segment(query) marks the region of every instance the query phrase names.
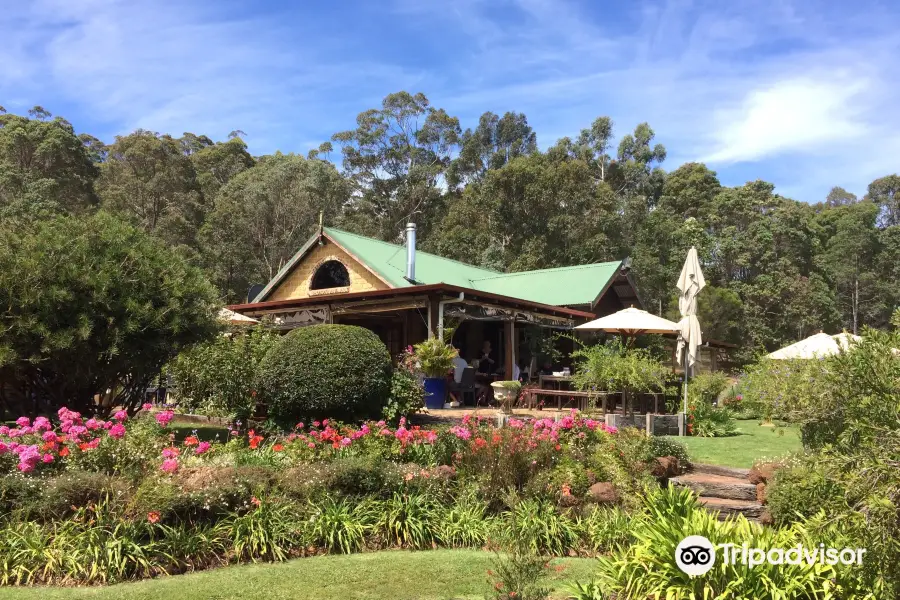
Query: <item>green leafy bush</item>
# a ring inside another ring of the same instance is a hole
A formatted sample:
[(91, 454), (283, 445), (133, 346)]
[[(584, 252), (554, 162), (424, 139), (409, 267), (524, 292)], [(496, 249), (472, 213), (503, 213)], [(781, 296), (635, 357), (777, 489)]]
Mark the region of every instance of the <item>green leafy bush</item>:
[(649, 453), (654, 457), (672, 456), (678, 459), (680, 465), (690, 465), (690, 460), (687, 450), (683, 444), (675, 440), (666, 437), (656, 436), (650, 436), (648, 439)]
[(848, 509), (846, 501), (846, 491), (840, 480), (840, 474), (825, 470), (825, 465), (817, 455), (808, 455), (793, 459), (777, 470), (773, 480), (766, 485), (766, 503), (775, 523), (780, 525), (789, 524), (824, 510), (831, 515)]
[(525, 499), (517, 503), (508, 514), (504, 515), (500, 531), (502, 540), (515, 541), (518, 547), (532, 554), (548, 554), (558, 556), (565, 556), (569, 550), (577, 548), (579, 543), (579, 532), (576, 522), (568, 516), (558, 511), (553, 503), (531, 499)]
[(257, 381), (259, 394), (268, 405), (270, 418), (291, 429), (301, 418), (326, 418), (344, 420), (353, 420), (380, 417), (390, 392), (392, 368), (389, 353), (379, 338), (369, 330), (360, 327), (341, 325), (315, 325), (294, 330), (279, 341), (262, 360)]
[(712, 404), (716, 402), (724, 390), (728, 387), (729, 379), (725, 373), (714, 371), (713, 372), (701, 373), (690, 378), (688, 388), (689, 401), (703, 401)]
[(307, 533), (310, 543), (323, 548), (329, 552), (350, 553), (362, 549), (365, 543), (366, 535), (371, 530), (372, 513), (371, 506), (365, 503), (351, 504), (345, 500), (327, 497), (318, 502), (309, 504), (309, 524), (307, 528)]
[[(144, 400), (144, 391), (168, 361), (188, 345), (211, 338), (216, 331), (217, 294), (201, 272), (177, 252), (142, 231), (102, 212), (83, 218), (63, 217), (28, 222), (4, 221), (0, 233), (0, 305), (7, 307), (0, 333), (0, 366), (5, 386), (30, 390), (39, 396), (33, 400), (52, 410), (64, 406), (90, 415), (98, 410), (95, 395), (101, 395), (100, 413), (119, 405), (134, 413)], [(30, 411), (34, 405), (16, 406), (8, 401), (2, 409), (20, 414)]]
[(256, 401), (255, 381), (260, 362), (279, 339), (279, 335), (259, 325), (246, 333), (237, 333), (230, 336), (218, 336), (212, 341), (194, 346), (184, 351), (169, 365), (168, 371), (174, 378), (178, 395), (179, 409), (197, 414), (232, 417), (244, 421), (253, 414)]
[(582, 390), (619, 391), (623, 393), (626, 405), (630, 406), (630, 398), (636, 393), (663, 391), (671, 370), (645, 349), (625, 348), (619, 340), (604, 345), (584, 346), (574, 351), (571, 356), (579, 363), (573, 379), (576, 386)]
[(388, 423), (396, 424), (401, 417), (407, 417), (421, 410), (424, 406), (424, 399), (425, 395), (424, 388), (415, 375), (407, 370), (398, 368), (392, 373), (390, 394), (388, 400), (383, 409), (382, 415)]
[(539, 555), (520, 550), (514, 547), (509, 553), (505, 554), (496, 553), (493, 562), (493, 569), (488, 570), (490, 590), (486, 598), (490, 600), (546, 600), (549, 596), (550, 590), (540, 584), (546, 579), (548, 568), (547, 559)]
[(853, 569), (819, 563), (794, 565), (766, 563), (752, 567), (740, 563), (730, 564), (718, 559), (712, 570), (702, 576), (692, 577), (682, 572), (673, 559), (677, 546), (688, 532), (706, 537), (715, 546), (730, 544), (762, 549), (795, 547), (798, 543), (807, 548), (818, 547), (821, 542), (827, 547), (843, 548), (852, 544), (835, 526), (826, 526), (822, 520), (780, 529), (763, 527), (749, 522), (742, 517), (719, 521), (715, 514), (704, 510), (690, 491), (667, 488), (648, 499), (647, 518), (636, 521), (633, 533), (636, 543), (599, 558), (597, 576), (593, 583), (574, 587), (572, 597), (578, 600), (596, 600), (610, 597), (625, 598), (767, 598), (783, 600), (795, 598), (882, 598), (879, 588), (867, 588)]
[(725, 437), (736, 434), (736, 425), (731, 409), (724, 407), (717, 407), (703, 399), (695, 399), (688, 405), (687, 426), (688, 434), (699, 437)]

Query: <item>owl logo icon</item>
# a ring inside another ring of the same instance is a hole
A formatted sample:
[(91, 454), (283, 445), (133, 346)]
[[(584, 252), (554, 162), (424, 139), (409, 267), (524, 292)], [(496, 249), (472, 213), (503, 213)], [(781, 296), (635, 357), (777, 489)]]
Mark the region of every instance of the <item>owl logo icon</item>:
[(675, 561), (677, 565), (682, 571), (691, 576), (699, 576), (708, 572), (715, 565), (715, 549), (712, 543), (703, 536), (693, 535), (685, 538), (677, 545), (675, 552)]

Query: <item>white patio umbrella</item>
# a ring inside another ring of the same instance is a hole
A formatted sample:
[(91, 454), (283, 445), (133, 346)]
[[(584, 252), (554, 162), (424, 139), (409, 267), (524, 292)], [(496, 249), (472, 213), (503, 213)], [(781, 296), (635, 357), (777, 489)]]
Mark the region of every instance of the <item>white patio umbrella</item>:
[(258, 320), (241, 314), (226, 308), (222, 308), (218, 314), (218, 320), (235, 325), (250, 325), (258, 323)]
[(690, 248), (676, 286), (680, 290), (679, 303), (679, 308), (682, 318), (678, 325), (680, 330), (677, 348), (677, 360), (685, 365), (684, 402), (684, 412), (687, 413), (687, 389), (688, 373), (696, 362), (698, 348), (702, 342), (702, 335), (699, 322), (697, 318), (697, 296), (706, 284), (700, 266), (697, 252), (695, 247)]
[(829, 335), (821, 332), (785, 347), (768, 355), (770, 359), (810, 359), (830, 356), (838, 353), (841, 349), (847, 350), (853, 342), (859, 341), (861, 337), (847, 333), (842, 333), (834, 335)]
[(642, 334), (652, 333), (661, 334), (677, 332), (681, 329), (678, 324), (639, 309), (630, 307), (578, 326), (574, 329), (583, 330), (600, 330), (625, 336), (636, 336)]

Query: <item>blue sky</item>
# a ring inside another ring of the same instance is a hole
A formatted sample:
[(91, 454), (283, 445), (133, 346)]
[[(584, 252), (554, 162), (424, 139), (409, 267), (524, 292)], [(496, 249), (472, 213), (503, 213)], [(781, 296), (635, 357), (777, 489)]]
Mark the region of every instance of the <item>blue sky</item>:
[(688, 160), (705, 160), (728, 186), (759, 178), (774, 182), (779, 193), (810, 202), (821, 200), (833, 184), (862, 195), (871, 179), (900, 170), (900, 3), (887, 1), (648, 1), (622, 2), (563, 0), (389, 0), (321, 2), (237, 2), (230, 0), (0, 0), (0, 105), (20, 114), (36, 103), (70, 120), (77, 129), (108, 140), (139, 127), (178, 135), (187, 130), (223, 140), (232, 129), (244, 130), (252, 153), (303, 152), (354, 124), (355, 116), (395, 90), (420, 91), (470, 127), (485, 110), (525, 112), (544, 148), (563, 135), (574, 136), (597, 116), (611, 115), (619, 135), (648, 120), (670, 154), (664, 166), (670, 171)]

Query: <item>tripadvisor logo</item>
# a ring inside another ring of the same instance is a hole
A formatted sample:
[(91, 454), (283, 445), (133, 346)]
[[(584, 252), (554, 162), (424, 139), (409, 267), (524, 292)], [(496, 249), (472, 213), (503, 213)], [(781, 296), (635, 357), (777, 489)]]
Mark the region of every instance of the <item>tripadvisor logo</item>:
[[(733, 544), (721, 544), (718, 549), (722, 555), (722, 562), (726, 565), (744, 565), (752, 568), (763, 564), (782, 565), (820, 564), (834, 566), (838, 564), (849, 565), (861, 565), (866, 548), (827, 548), (822, 544), (809, 548), (799, 544), (790, 548), (772, 548), (767, 550), (750, 546), (745, 543), (740, 546)], [(684, 538), (675, 549), (675, 560), (678, 567), (688, 575), (697, 576), (707, 573), (716, 563), (717, 548), (704, 536), (693, 535)]]

